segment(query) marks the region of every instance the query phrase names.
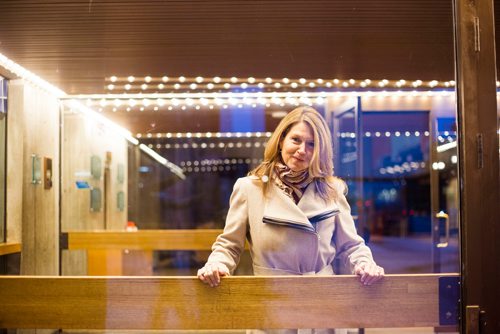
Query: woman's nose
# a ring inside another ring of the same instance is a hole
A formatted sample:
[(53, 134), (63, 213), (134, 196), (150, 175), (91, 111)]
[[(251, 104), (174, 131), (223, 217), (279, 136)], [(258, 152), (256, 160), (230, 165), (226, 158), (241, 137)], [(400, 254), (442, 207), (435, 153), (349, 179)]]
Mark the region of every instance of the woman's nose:
[(300, 144), (298, 150), (297, 149), (298, 153), (305, 154), (306, 150), (306, 148), (305, 143), (301, 143), (303, 144)]

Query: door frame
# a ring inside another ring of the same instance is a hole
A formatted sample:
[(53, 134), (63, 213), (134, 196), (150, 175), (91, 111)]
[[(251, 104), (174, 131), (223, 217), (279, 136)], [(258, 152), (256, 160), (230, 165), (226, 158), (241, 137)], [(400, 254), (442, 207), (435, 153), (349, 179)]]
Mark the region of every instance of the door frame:
[(500, 269), (496, 264), (500, 258), (500, 247), (495, 246), (500, 232), (500, 222), (498, 218), (499, 188), (499, 163), (498, 124), (496, 86), (495, 29), (493, 7), (493, 0), (453, 0), (454, 10), (456, 85), (458, 117), (458, 153), (460, 200), (461, 274), (461, 333), (482, 333), (491, 334), (500, 332), (500, 290), (497, 286)]

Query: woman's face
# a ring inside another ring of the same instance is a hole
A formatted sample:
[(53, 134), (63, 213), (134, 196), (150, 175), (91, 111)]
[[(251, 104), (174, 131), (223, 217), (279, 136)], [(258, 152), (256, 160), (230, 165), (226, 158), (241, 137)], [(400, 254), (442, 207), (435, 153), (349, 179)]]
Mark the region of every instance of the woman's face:
[(314, 147), (314, 137), (313, 132), (310, 126), (303, 121), (292, 126), (285, 137), (280, 141), (281, 156), (284, 163), (293, 171), (301, 171), (309, 167), (312, 158)]

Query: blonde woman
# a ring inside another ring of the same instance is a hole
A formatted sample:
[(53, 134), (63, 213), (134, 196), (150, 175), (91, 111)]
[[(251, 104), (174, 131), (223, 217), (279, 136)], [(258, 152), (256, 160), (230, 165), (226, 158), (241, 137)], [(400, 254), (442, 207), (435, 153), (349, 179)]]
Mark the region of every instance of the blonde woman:
[(221, 277), (230, 275), (236, 268), (247, 238), (250, 246), (254, 275), (334, 275), (332, 262), (339, 255), (355, 275), (359, 275), (362, 284), (369, 285), (384, 277), (384, 270), (375, 264), (370, 250), (356, 231), (345, 196), (346, 186), (344, 182), (333, 176), (333, 157), (331, 135), (325, 120), (317, 111), (309, 107), (298, 107), (282, 119), (266, 146), (263, 162), (246, 177), (238, 179), (234, 186), (224, 232), (216, 239), (207, 262), (198, 272), (199, 279), (213, 287), (219, 286)]

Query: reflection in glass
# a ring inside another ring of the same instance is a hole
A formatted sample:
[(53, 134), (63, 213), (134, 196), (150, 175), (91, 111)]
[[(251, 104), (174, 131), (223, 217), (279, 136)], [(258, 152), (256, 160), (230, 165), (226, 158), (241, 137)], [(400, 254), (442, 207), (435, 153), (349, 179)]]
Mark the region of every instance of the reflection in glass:
[(454, 102), (452, 95), (431, 97), (423, 95), (418, 97), (402, 94), (398, 97), (360, 97), (348, 112), (344, 112), (346, 101), (332, 102), (333, 125), (337, 143), (336, 168), (337, 174), (346, 179), (355, 191), (351, 192), (350, 199), (357, 212), (358, 231), (370, 245), (381, 264), (391, 273), (457, 272), (459, 268), (458, 249), (458, 226), (457, 217), (458, 195), (456, 185), (457, 166), (456, 143), (456, 119), (453, 112)]

